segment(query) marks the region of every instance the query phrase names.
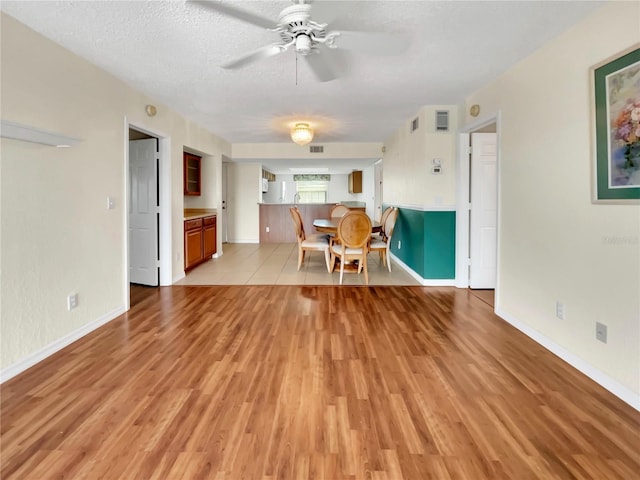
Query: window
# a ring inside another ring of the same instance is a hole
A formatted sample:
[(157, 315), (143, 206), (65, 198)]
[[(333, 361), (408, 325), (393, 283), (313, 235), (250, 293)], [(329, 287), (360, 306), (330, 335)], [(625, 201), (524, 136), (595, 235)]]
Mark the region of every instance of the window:
[(321, 180), (299, 180), (296, 182), (297, 188), (297, 194), (299, 199), (299, 203), (327, 203), (327, 198), (328, 182)]

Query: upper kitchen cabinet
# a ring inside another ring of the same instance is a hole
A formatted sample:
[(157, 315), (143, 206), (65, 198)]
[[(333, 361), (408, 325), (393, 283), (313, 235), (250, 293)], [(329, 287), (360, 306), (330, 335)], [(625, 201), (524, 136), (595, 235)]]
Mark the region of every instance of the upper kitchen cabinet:
[(184, 195), (191, 196), (201, 196), (201, 157), (185, 152), (183, 154), (183, 163)]
[(353, 170), (349, 175), (349, 193), (355, 194), (356, 193), (362, 193), (362, 171), (357, 171)]

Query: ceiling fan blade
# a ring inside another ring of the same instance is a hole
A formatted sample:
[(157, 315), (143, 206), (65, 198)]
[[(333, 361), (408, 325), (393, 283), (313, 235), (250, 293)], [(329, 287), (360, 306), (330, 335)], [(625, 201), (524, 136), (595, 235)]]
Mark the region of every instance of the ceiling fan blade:
[(241, 68), (253, 62), (276, 55), (284, 51), (284, 48), (279, 44), (271, 44), (254, 51), (225, 64), (221, 65), (224, 69), (234, 69)]
[(327, 82), (336, 79), (338, 76), (334, 67), (329, 62), (326, 55), (327, 52), (323, 51), (320, 53), (312, 53), (304, 56), (304, 57), (316, 78), (321, 82)]
[(231, 6), (231, 5), (212, 0), (189, 0), (189, 2), (199, 5), (210, 10), (213, 10), (226, 15), (267, 29), (274, 29), (278, 22), (250, 12)]
[(337, 30), (342, 27), (336, 27), (333, 25), (354, 10), (352, 6), (342, 0), (338, 1), (326, 0), (312, 0), (312, 2), (305, 2), (307, 3), (311, 3), (311, 15), (314, 20), (321, 23), (326, 23), (330, 25), (332, 30)]
[(339, 31), (340, 35), (335, 39), (335, 45), (339, 48), (350, 49), (370, 54), (383, 56), (396, 55), (403, 53), (409, 48), (411, 41), (410, 36), (405, 33), (353, 31)]

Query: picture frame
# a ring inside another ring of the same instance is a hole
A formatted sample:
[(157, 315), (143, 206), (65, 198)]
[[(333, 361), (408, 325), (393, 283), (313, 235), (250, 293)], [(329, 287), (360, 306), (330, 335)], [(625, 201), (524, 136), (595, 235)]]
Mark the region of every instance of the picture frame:
[(597, 203), (611, 203), (615, 204), (640, 203), (640, 43), (598, 64), (591, 68), (593, 142), (594, 140), (592, 202)]

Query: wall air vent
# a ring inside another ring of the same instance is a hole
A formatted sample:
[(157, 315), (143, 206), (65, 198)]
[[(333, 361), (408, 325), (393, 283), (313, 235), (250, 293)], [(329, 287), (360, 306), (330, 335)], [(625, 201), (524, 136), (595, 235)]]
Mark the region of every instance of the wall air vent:
[(323, 153), (324, 149), (324, 147), (319, 145), (313, 145), (311, 146), (310, 147), (310, 153)]
[(412, 133), (419, 128), (419, 117), (417, 117), (413, 119), (411, 123), (410, 132)]
[(449, 132), (449, 111), (436, 111), (436, 121), (435, 123), (437, 132)]

